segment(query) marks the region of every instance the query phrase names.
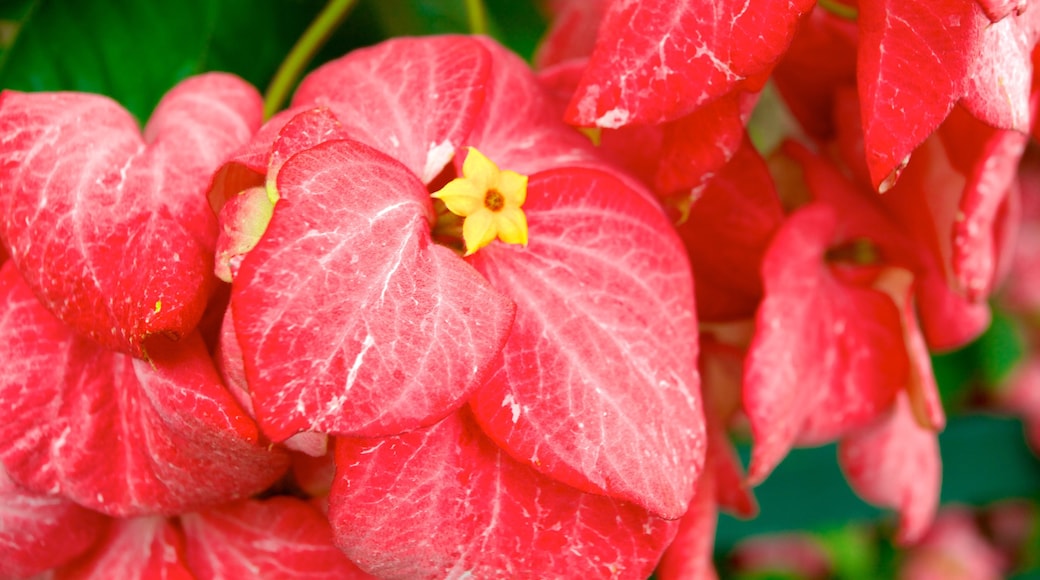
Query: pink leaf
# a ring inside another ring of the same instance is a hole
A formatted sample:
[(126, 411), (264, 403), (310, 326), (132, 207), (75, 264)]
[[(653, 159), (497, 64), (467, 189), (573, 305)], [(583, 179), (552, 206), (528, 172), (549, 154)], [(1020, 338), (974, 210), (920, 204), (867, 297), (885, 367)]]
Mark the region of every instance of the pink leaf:
[(843, 439), (839, 445), (839, 461), (847, 479), (857, 494), (875, 505), (897, 509), (900, 514), (900, 527), (898, 541), (903, 544), (912, 543), (922, 537), (932, 523), (939, 500), (941, 471), (938, 442), (934, 432), (921, 428), (914, 420), (907, 397), (900, 394), (890, 416), (876, 424)]
[(748, 2), (741, 0), (710, 2), (706, 0), (645, 0), (641, 2), (617, 1), (611, 3), (602, 24), (587, 70), (567, 112), (567, 121), (576, 125), (615, 128), (633, 123), (656, 124), (676, 119), (717, 98), (732, 91), (747, 79), (767, 72), (788, 46), (800, 16), (813, 6), (810, 0)]
[(553, 99), (538, 82), (524, 61), (503, 47), (489, 40), (478, 38), (491, 57), (491, 66), (487, 84), (487, 99), (466, 144), (475, 146), (503, 169), (509, 169), (526, 175), (563, 166), (583, 165), (614, 171), (612, 166), (602, 162), (586, 137), (560, 121), (560, 111)]
[(360, 571), (335, 545), (328, 520), (312, 506), (300, 499), (281, 496), (261, 501), (242, 501), (197, 513), (184, 514), (180, 519), (186, 540), (186, 559), (197, 578), (236, 580), (245, 578), (327, 580), (367, 579), (372, 577)]
[(1026, 132), (1030, 123), (1030, 84), (1033, 68), (1030, 56), (1040, 34), (1040, 12), (1032, 10), (993, 23), (973, 0), (950, 0), (941, 3), (923, 4), (884, 0), (861, 3), (859, 16), (861, 39), (858, 61), (858, 75), (865, 132), (867, 160), (873, 185), (884, 193), (893, 184), (913, 151), (935, 130), (959, 101), (976, 117), (992, 126)]
[[(951, 236), (952, 253), (951, 257), (954, 285), (969, 301), (982, 301), (988, 296), (995, 281), (1000, 248), (999, 231), (999, 213), (1005, 202), (1015, 179), (1028, 137), (1023, 133), (993, 129), (956, 109), (939, 132), (949, 155), (966, 179), (955, 220), (948, 231), (940, 233)], [(958, 155), (963, 155), (967, 159), (957, 160)]]
[(1031, 124), (1030, 97), (1033, 69), (1031, 54), (1040, 34), (1040, 10), (1032, 9), (1018, 15), (1012, 15), (992, 24), (988, 18), (974, 11), (980, 32), (977, 40), (980, 56), (972, 62), (965, 81), (964, 97), (962, 103), (975, 117), (994, 127), (1028, 133)]
[(892, 185), (912, 151), (937, 128), (963, 93), (964, 81), (978, 55), (976, 40), (979, 33), (973, 0), (950, 0), (939, 3), (922, 4), (897, 0), (880, 0), (860, 3), (859, 21), (861, 38), (858, 59), (858, 81), (864, 123), (867, 159), (873, 186), (883, 191)]
[[(826, 140), (834, 135), (836, 128), (831, 113), (836, 108), (835, 95), (837, 87), (856, 86), (856, 50), (858, 37), (856, 23), (817, 6), (802, 22), (788, 50), (776, 67), (772, 79), (791, 113), (810, 136)], [(857, 102), (856, 123), (860, 123)]]
[(344, 125), (351, 138), (361, 141), (400, 161), (425, 183), (429, 183), (445, 167), (471, 130), (485, 99), (485, 83), (489, 75), (490, 60), (487, 52), (476, 39), (462, 36), (442, 36), (438, 37), (393, 39), (377, 46), (354, 51), (317, 69), (302, 81), (294, 96), (293, 106), (329, 106)]
[(906, 580), (949, 580), (953, 579), (976, 580), (996, 580), (1008, 577), (1012, 567), (1006, 555), (997, 548), (980, 528), (973, 513), (962, 506), (946, 506), (939, 514), (934, 524), (921, 541), (907, 551), (899, 571), (900, 577)]
[(141, 356), (143, 339), (154, 334), (185, 335), (193, 329), (204, 309), (214, 281), (211, 273), (216, 224), (203, 195), (214, 168), (260, 126), (260, 100), (254, 89), (233, 76), (212, 74), (189, 79), (171, 91), (160, 103), (142, 137), (133, 118), (114, 102), (100, 96), (71, 93), (24, 94), (6, 91), (0, 100), (0, 133), (6, 136), (0, 152), (0, 234), (11, 251), (13, 260), (47, 308), (67, 324), (108, 347)]
[(718, 515), (717, 507), (715, 502), (718, 491), (718, 485), (712, 472), (708, 471), (698, 480), (696, 491), (689, 510), (680, 520), (676, 536), (664, 553), (655, 572), (657, 578), (664, 580), (713, 580), (718, 577), (713, 564), (713, 555), (715, 532)]
[(823, 258), (837, 227), (833, 209), (817, 203), (809, 205), (791, 215), (776, 235), (764, 259), (765, 298), (757, 313), (756, 332), (745, 364), (744, 403), (755, 441), (749, 477), (751, 483), (760, 483), (796, 443), (819, 444), (872, 421), (891, 404), (896, 389), (904, 386), (908, 370), (907, 352), (903, 346), (900, 315), (891, 298), (873, 290), (843, 283), (834, 276)]
[(550, 0), (547, 4), (548, 11), (551, 15), (550, 28), (538, 47), (534, 60), (537, 68), (542, 69), (573, 59), (588, 57), (592, 53), (601, 22), (610, 4), (610, 0)]
[(65, 563), (89, 548), (104, 530), (107, 520), (99, 514), (85, 509), (61, 497), (28, 492), (15, 484), (0, 467), (0, 578), (19, 578), (28, 577)]
[(509, 294), (517, 303), (516, 321), (504, 348), (502, 366), (470, 400), (479, 422), (494, 440), (514, 456), (550, 476), (576, 488), (634, 502), (663, 517), (676, 518), (685, 512), (704, 455), (704, 429), (695, 365), (697, 339), (691, 280), (682, 245), (659, 209), (612, 176), (591, 169), (566, 169), (531, 175), (526, 206), (531, 238), (526, 248), (501, 244), (487, 247), (471, 260), (496, 288)]
[(706, 183), (732, 159), (746, 138), (744, 126), (757, 99), (757, 93), (735, 91), (716, 100), (686, 116), (665, 124), (661, 155), (655, 178), (655, 189), (664, 194), (694, 189)]
[(257, 429), (223, 387), (198, 333), (186, 336), (179, 344), (151, 342), (148, 362), (104, 350), (85, 338), (76, 336), (38, 303), (11, 263), (0, 269), (0, 335), (7, 346), (0, 391), (4, 415), (0, 423), (0, 458), (13, 479), (33, 490), (59, 493), (87, 507), (118, 516), (160, 512), (169, 513), (256, 493), (278, 478), (288, 466), (285, 454), (259, 446)]
[(749, 141), (745, 141), (731, 162), (722, 168), (719, 175), (709, 183), (693, 203), (687, 220), (676, 227), (685, 245), (694, 270), (696, 298), (699, 320), (721, 321), (752, 317), (762, 296), (761, 261), (771, 238), (784, 219), (782, 207), (771, 177), (763, 160), (754, 150)]
[(153, 578), (165, 580), (192, 580), (196, 578), (187, 567), (184, 555), (184, 539), (177, 527), (163, 517), (153, 516), (114, 520), (93, 550), (83, 557), (56, 571), (55, 576), (56, 580), (106, 580), (114, 578)]
[(530, 578), (554, 576), (564, 571), (572, 577), (647, 577), (676, 530), (675, 524), (660, 519), (635, 506), (603, 496), (583, 493), (552, 480), (512, 459), (487, 438), (466, 413), (458, 413), (432, 427), (381, 440), (337, 439), (335, 447), (338, 470), (330, 498), (330, 518), (338, 545), (365, 570), (380, 577), (413, 579), (453, 577), (468, 573), (477, 578)]
[(276, 442), (307, 430), (369, 436), (387, 435), (433, 423), (459, 407), (491, 370), (490, 365), (509, 333), (514, 307), (454, 253), (430, 242), (431, 203), (427, 190), (406, 167), (367, 146), (351, 141), (333, 141), (297, 154), (282, 167), (277, 182), (282, 195), (264, 237), (244, 260), (233, 287), (232, 306), (237, 336), (244, 354), (246, 375), (262, 428)]

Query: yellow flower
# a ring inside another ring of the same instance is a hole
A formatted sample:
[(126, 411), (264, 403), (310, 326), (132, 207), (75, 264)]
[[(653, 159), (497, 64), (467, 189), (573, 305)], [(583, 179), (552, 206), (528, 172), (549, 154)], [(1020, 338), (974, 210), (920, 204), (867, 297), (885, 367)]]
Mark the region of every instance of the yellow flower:
[(463, 166), (463, 176), (453, 180), (431, 196), (444, 202), (450, 212), (463, 218), (463, 238), (466, 248), (466, 256), (471, 255), (497, 238), (506, 243), (527, 245), (528, 236), (527, 219), (521, 207), (525, 201), (528, 177), (512, 171), (502, 171), (489, 159), (473, 147), (469, 147)]

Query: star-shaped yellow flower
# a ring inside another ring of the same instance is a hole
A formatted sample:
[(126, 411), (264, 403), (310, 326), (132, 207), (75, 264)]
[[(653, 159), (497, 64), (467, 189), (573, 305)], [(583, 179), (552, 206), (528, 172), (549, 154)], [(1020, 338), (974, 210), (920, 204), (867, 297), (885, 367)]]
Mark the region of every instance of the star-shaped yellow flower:
[(525, 201), (528, 177), (509, 170), (502, 171), (489, 159), (473, 147), (469, 147), (463, 166), (463, 176), (453, 180), (431, 196), (440, 199), (451, 213), (463, 217), (463, 238), (466, 248), (465, 256), (471, 255), (497, 238), (506, 243), (527, 245), (528, 236), (527, 219), (521, 207)]

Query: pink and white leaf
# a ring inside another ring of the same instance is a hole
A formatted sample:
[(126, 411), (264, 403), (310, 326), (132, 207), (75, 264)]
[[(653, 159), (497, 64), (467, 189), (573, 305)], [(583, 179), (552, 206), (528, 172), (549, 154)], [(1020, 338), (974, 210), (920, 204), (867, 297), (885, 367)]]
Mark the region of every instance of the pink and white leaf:
[(896, 509), (900, 515), (898, 541), (902, 544), (914, 543), (922, 537), (931, 525), (938, 507), (941, 477), (941, 461), (935, 432), (919, 426), (915, 420), (907, 396), (901, 393), (889, 416), (857, 433), (851, 434), (840, 442), (838, 450), (840, 464), (851, 487), (865, 500), (881, 507)]
[(304, 430), (375, 437), (434, 423), (462, 405), (469, 394), (483, 382), (510, 329), (515, 306), (453, 252), (430, 241), (432, 209), (428, 190), (404, 165), (369, 147), (353, 141), (332, 141), (295, 155), (279, 171), (278, 189), (282, 195), (265, 235), (243, 261), (231, 295), (235, 330), (244, 355), (246, 376), (262, 430), (278, 442)]
[(907, 350), (903, 347), (900, 313), (888, 296), (871, 289), (841, 282), (832, 271), (824, 257), (838, 225), (833, 209), (818, 202), (792, 213), (775, 237), (763, 261), (765, 297), (757, 313), (755, 334), (745, 362), (743, 398), (755, 441), (748, 480), (760, 483), (796, 443), (817, 444), (834, 439), (859, 426), (866, 425), (886, 410), (892, 402), (897, 388), (903, 387), (908, 371)]
[(184, 336), (194, 328), (204, 310), (214, 282), (211, 271), (217, 224), (203, 196), (214, 169), (260, 126), (260, 100), (255, 90), (239, 79), (220, 73), (191, 78), (177, 86), (160, 102), (143, 136), (129, 113), (106, 97), (74, 93), (25, 94), (7, 91), (0, 98), (0, 132), (6, 136), (0, 154), (0, 234), (22, 274), (49, 310), (70, 326), (106, 347), (142, 356), (144, 338), (156, 334)]
[(185, 514), (179, 517), (186, 541), (186, 560), (192, 572), (199, 578), (235, 580), (243, 578), (326, 580), (368, 579), (372, 577), (360, 571), (333, 543), (333, 535), (328, 520), (317, 509), (301, 499), (277, 495), (266, 500), (246, 500), (195, 513)]
[(6, 370), (0, 382), (3, 416), (0, 422), (0, 459), (14, 480), (34, 491), (59, 494), (88, 507), (115, 516), (177, 512), (253, 494), (265, 488), (286, 471), (287, 459), (282, 451), (267, 449), (259, 443), (257, 428), (224, 387), (197, 332), (186, 336), (178, 344), (150, 341), (149, 362), (105, 350), (61, 324), (38, 302), (11, 263), (0, 269), (0, 335), (7, 346), (3, 362)]
[(422, 579), (471, 575), (477, 578), (551, 577), (565, 571), (574, 577), (647, 578), (676, 529), (676, 523), (663, 520), (636, 506), (601, 495), (583, 493), (542, 475), (510, 457), (485, 436), (467, 412), (460, 412), (429, 428), (379, 440), (337, 438), (335, 447), (337, 472), (330, 498), (330, 518), (338, 546), (364, 570), (381, 578)]
[(659, 208), (611, 174), (575, 167), (531, 175), (526, 206), (530, 236), (527, 248), (502, 244), (489, 246), (470, 259), (495, 287), (511, 296), (517, 305), (516, 319), (503, 351), (501, 366), (474, 395), (470, 403), (482, 428), (514, 457), (553, 478), (583, 490), (630, 501), (664, 517), (676, 518), (686, 511), (705, 454), (704, 428), (696, 367), (697, 335), (691, 276), (683, 247)]
[(710, 2), (706, 0), (646, 0), (641, 2), (617, 1), (610, 4), (602, 23), (588, 67), (567, 112), (567, 121), (575, 125), (614, 128), (630, 124), (656, 124), (677, 119), (733, 90), (749, 79), (767, 73), (790, 43), (801, 15), (812, 7), (813, 2), (805, 0), (748, 3), (741, 0)]
[(451, 160), (457, 148), (463, 146), (483, 105), (491, 60), (486, 50), (477, 39), (461, 36), (440, 36), (425, 38), (397, 38), (369, 48), (360, 49), (320, 67), (302, 81), (293, 98), (293, 106), (328, 106), (344, 125), (351, 138), (365, 143), (400, 161), (425, 183), (431, 182)]
[(0, 467), (0, 578), (26, 578), (63, 564), (87, 550), (104, 530), (108, 520), (100, 514), (83, 508), (62, 497), (30, 492), (22, 488), (9, 478), (5, 470)]
[(171, 521), (159, 516), (116, 519), (108, 526), (107, 531), (89, 553), (54, 572), (54, 578), (60, 580), (107, 580), (113, 578), (153, 578), (165, 580), (192, 580), (196, 578), (189, 569), (185, 557), (184, 539), (182, 533)]

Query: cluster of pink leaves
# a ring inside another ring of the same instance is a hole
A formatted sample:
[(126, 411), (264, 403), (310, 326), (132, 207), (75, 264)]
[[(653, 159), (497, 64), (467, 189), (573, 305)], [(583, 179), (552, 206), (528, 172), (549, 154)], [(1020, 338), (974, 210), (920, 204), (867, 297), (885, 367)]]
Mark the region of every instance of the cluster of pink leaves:
[[(561, 112), (571, 124), (600, 128), (601, 152), (645, 182), (674, 212), (695, 273), (709, 454), (694, 502), (658, 572), (663, 579), (711, 575), (709, 556), (715, 505), (743, 516), (754, 510), (751, 499), (733, 491), (733, 471), (713, 468), (714, 457), (727, 456), (726, 427), (750, 430), (754, 445), (747, 485), (763, 481), (793, 446), (838, 441), (839, 459), (851, 486), (867, 501), (900, 511), (900, 541), (912, 544), (929, 529), (938, 501), (941, 472), (936, 435), (945, 422), (927, 352), (959, 347), (980, 334), (990, 322), (986, 299), (1008, 270), (1021, 213), (1019, 166), (1035, 116), (1034, 50), (1040, 30), (1040, 12), (1024, 2), (945, 1), (911, 3), (876, 0), (830, 2), (826, 7), (810, 2), (583, 2), (560, 0), (551, 4), (557, 18), (537, 58), (542, 81), (557, 95)], [(767, 79), (796, 123), (789, 139), (764, 158), (751, 146), (744, 127)]]
[[(331, 62), (304, 79), (290, 108), (261, 127), (259, 94), (236, 78), (216, 73), (186, 80), (165, 97), (141, 136), (130, 117), (112, 101), (93, 95), (4, 93), (0, 103), (1, 235), (9, 254), (0, 281), (7, 372), (0, 383), (5, 415), (0, 456), (5, 472), (5, 551), (3, 575), (23, 576), (57, 566), (57, 576), (170, 574), (351, 577), (531, 576), (566, 570), (593, 575), (644, 577), (652, 571), (690, 502), (705, 456), (692, 276), (682, 243), (653, 195), (600, 158), (587, 139), (560, 120), (553, 102), (521, 60), (488, 40), (464, 37), (393, 40)], [(526, 205), (531, 241), (526, 247), (493, 245), (466, 259), (433, 241), (430, 187), (456, 171), (466, 147), (475, 147), (502, 166), (530, 176)], [(242, 251), (238, 235), (253, 227), (269, 191), (278, 199), (255, 247)], [(215, 257), (232, 284), (221, 284), (213, 274)], [(271, 489), (285, 491), (268, 500), (247, 499)], [(34, 515), (20, 507), (47, 504)]]
[[(257, 92), (231, 76), (212, 74), (188, 79), (165, 96), (143, 133), (116, 103), (92, 95), (2, 93), (0, 101), (0, 239), (9, 256), (0, 271), (0, 333), (6, 343), (0, 426), (5, 510), (0, 515), (0, 575), (151, 575), (335, 577), (643, 577), (682, 578), (709, 575), (714, 520), (718, 507), (749, 517), (757, 509), (747, 486), (763, 481), (793, 446), (836, 441), (849, 482), (866, 500), (901, 511), (901, 539), (914, 542), (928, 529), (937, 503), (940, 468), (935, 434), (944, 423), (927, 352), (961, 345), (982, 331), (989, 319), (984, 300), (999, 278), (1018, 215), (1016, 169), (1032, 118), (1032, 63), (1039, 13), (1008, 2), (943, 1), (926, 8), (881, 0), (846, 6), (860, 16), (851, 21), (803, 2), (605, 1), (552, 3), (557, 17), (539, 56), (540, 75), (488, 39), (463, 37), (397, 39), (326, 64), (304, 79), (290, 108), (262, 125)], [(457, 173), (467, 147), (475, 147), (503, 168), (529, 175), (527, 247), (494, 243), (466, 259), (433, 241), (436, 212), (428, 194)], [(750, 112), (770, 77), (803, 132), (764, 160), (745, 134)], [(754, 454), (746, 479), (726, 434), (743, 423), (753, 435)], [(601, 128), (599, 147), (562, 121)]]

